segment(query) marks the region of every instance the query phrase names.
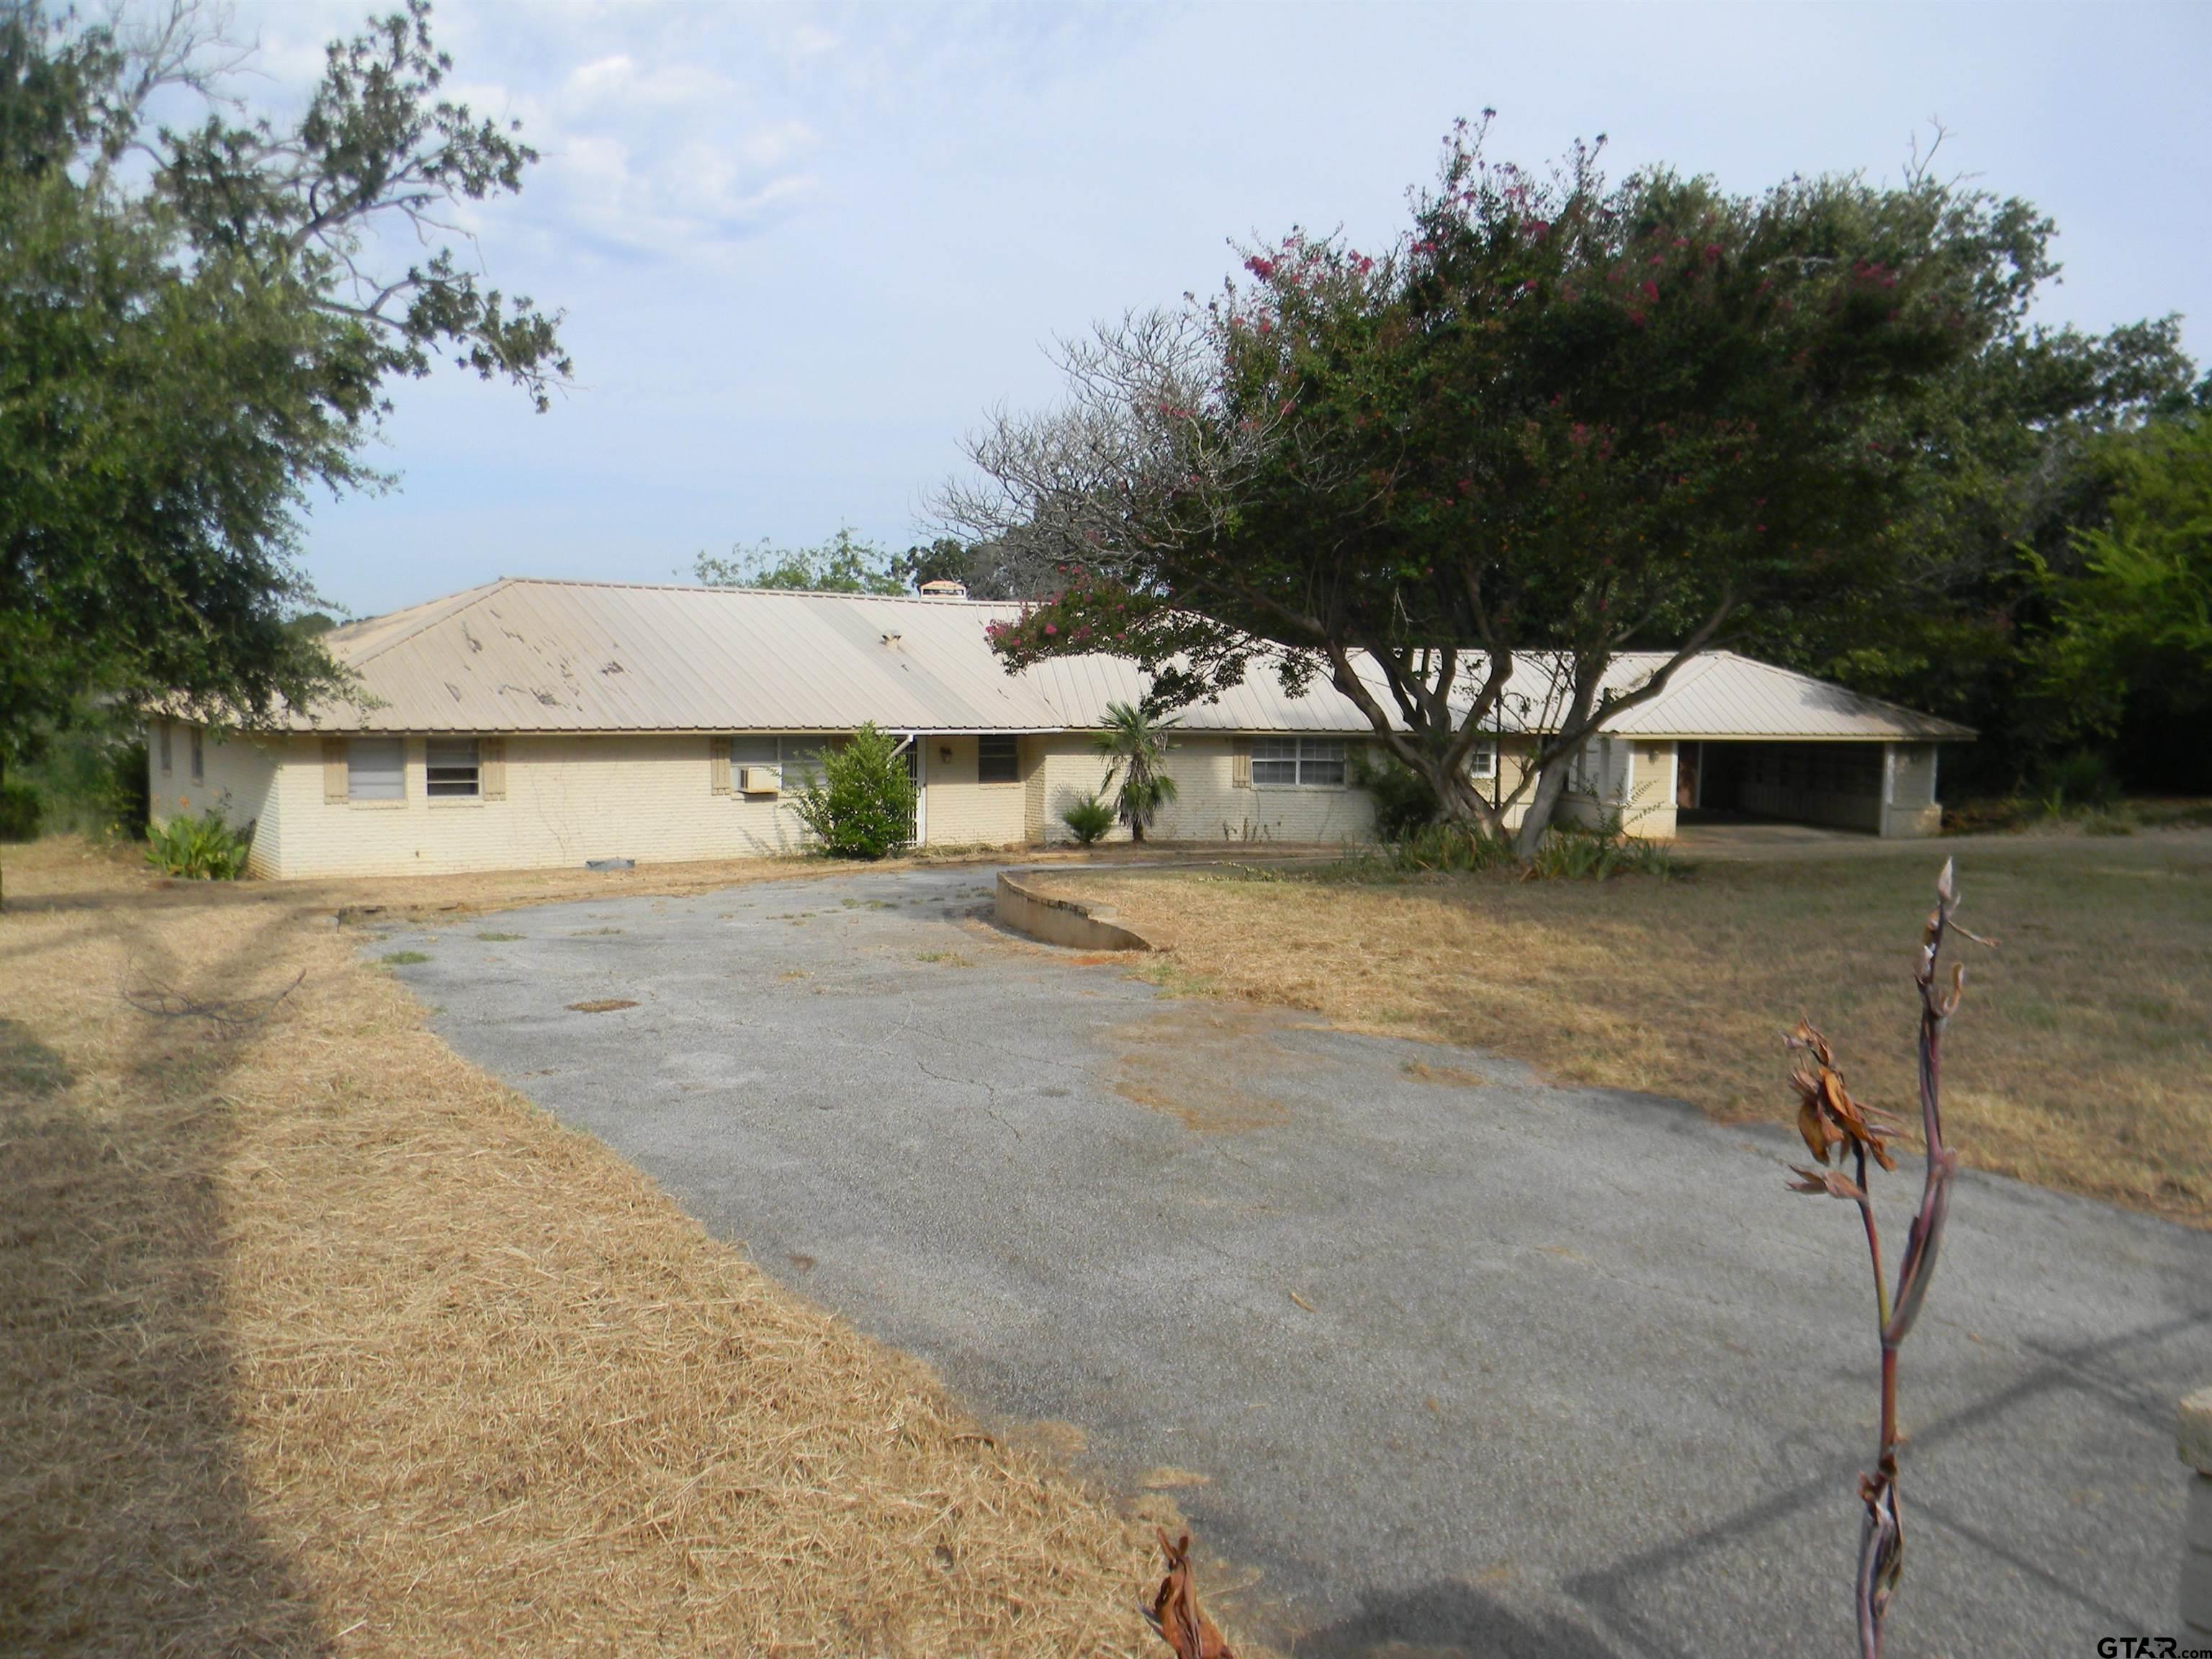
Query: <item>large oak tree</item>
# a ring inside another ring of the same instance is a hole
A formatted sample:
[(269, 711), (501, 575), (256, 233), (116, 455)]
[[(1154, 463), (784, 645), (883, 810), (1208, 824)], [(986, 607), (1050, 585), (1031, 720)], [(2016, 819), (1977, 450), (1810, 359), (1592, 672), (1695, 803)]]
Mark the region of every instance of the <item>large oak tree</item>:
[[(214, 719), (250, 723), (331, 686), (337, 672), (311, 630), (291, 626), (312, 598), (296, 556), (300, 512), (312, 489), (344, 490), (385, 482), (362, 460), (394, 377), (426, 374), (438, 357), (520, 386), (540, 410), (569, 370), (552, 317), (485, 286), (455, 250), (451, 209), (516, 189), (534, 155), (514, 133), (440, 94), (450, 64), (434, 46), (424, 0), (332, 46), (305, 112), (286, 125), (244, 115), (222, 98), (221, 76), (246, 62), (203, 34), (194, 9), (181, 3), (135, 33), (123, 23), (91, 26), (13, 0), (0, 7), (0, 769), (84, 708), (173, 702)], [(181, 131), (155, 125), (149, 111), (183, 94), (204, 94), (204, 119)]]

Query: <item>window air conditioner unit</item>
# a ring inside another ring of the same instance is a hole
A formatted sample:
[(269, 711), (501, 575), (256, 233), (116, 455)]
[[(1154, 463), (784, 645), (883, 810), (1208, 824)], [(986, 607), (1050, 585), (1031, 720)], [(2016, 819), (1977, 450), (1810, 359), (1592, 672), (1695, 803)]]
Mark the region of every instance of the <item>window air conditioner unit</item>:
[(740, 769), (740, 792), (748, 794), (778, 794), (781, 787), (780, 769), (775, 766), (761, 765), (746, 765)]

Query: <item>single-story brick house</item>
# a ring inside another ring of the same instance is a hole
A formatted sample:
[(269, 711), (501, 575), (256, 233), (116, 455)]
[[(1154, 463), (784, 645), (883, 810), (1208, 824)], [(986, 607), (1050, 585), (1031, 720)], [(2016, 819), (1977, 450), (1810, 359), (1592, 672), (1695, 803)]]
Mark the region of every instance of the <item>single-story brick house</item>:
[[(897, 598), (504, 579), (461, 593), (334, 630), (328, 645), (360, 677), (360, 702), (292, 714), (284, 730), (216, 738), (189, 721), (157, 720), (149, 732), (150, 791), (157, 817), (216, 807), (235, 824), (254, 823), (253, 872), (282, 878), (554, 866), (617, 856), (656, 862), (793, 852), (803, 841), (787, 784), (822, 746), (868, 721), (907, 738), (920, 791), (919, 836), (927, 845), (1030, 845), (1066, 837), (1061, 811), (1100, 785), (1104, 768), (1091, 738), (1109, 702), (1137, 700), (1144, 684), (1133, 664), (1104, 656), (1052, 661), (1010, 676), (988, 647), (985, 627), (1016, 610), (951, 593)], [(1619, 717), (1579, 767), (1570, 811), (1620, 810), (1632, 834), (1671, 837), (1680, 809), (1732, 809), (1900, 836), (1936, 830), (1936, 745), (1971, 731), (1735, 654), (1715, 651), (1683, 665), (1663, 694)], [(1373, 736), (1363, 715), (1325, 682), (1294, 698), (1264, 671), (1216, 702), (1183, 711), (1168, 763), (1181, 790), (1152, 832), (1168, 841), (1353, 842), (1372, 832), (1372, 805), (1357, 782), (1358, 751)], [(1510, 790), (1528, 744), (1524, 716), (1477, 754), (1476, 775)], [(1632, 684), (1660, 659), (1630, 655), (1614, 671)]]

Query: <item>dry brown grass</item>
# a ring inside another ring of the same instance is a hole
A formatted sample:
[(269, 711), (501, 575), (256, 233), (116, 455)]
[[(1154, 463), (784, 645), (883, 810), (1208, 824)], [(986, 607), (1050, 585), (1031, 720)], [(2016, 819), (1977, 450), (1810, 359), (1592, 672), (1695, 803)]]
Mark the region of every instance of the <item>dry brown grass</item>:
[[(1133, 1522), (1037, 1455), (983, 1437), (921, 1369), (770, 1283), (598, 1142), (565, 1130), (442, 1046), (389, 977), (356, 965), (322, 890), (267, 887), (160, 889), (114, 858), (64, 842), (8, 854), (10, 905), (0, 933), (0, 1647), (51, 1652), (1139, 1652), (1152, 1642), (1133, 1613), (1152, 1558)], [(140, 1013), (118, 994), (138, 975), (203, 994), (278, 988), (303, 968), (307, 979), (266, 1023), (238, 1033)], [(566, 895), (583, 884), (510, 878), (353, 890), (355, 902), (510, 903), (529, 883)]]
[[(1230, 873), (1052, 877), (1055, 890), (1115, 904), (1124, 924), (1173, 941), (1152, 974), (1169, 987), (1286, 1005), (1362, 1030), (1492, 1048), (1533, 1064), (1548, 1077), (1678, 1096), (1724, 1118), (1790, 1116), (1780, 1032), (1804, 1012), (1833, 1038), (1860, 1093), (1894, 1104), (1910, 1100), (1914, 1007), (1909, 961), (1945, 848), (1930, 844), (1925, 854), (1708, 864), (1671, 883), (1536, 884), (1482, 877), (1386, 884)], [(1947, 1122), (1971, 1164), (2209, 1226), (2212, 1215), (2212, 837), (2199, 834), (2013, 841), (1960, 850), (1965, 923), (2002, 940), (1994, 955), (1969, 951), (1969, 1001), (1947, 1042)]]

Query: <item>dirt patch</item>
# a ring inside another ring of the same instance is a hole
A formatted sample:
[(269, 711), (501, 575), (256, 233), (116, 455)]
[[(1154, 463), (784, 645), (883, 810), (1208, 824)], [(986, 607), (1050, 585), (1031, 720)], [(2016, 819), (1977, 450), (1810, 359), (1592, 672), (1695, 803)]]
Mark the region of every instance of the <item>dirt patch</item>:
[(1232, 1080), (1245, 1070), (1255, 1042), (1290, 1024), (1279, 1013), (1263, 1008), (1223, 1008), (1200, 1003), (1170, 1004), (1109, 1030), (1107, 1039), (1120, 1050), (1113, 1087), (1124, 1097), (1149, 1109), (1164, 1113), (1196, 1134), (1230, 1134), (1264, 1128), (1286, 1121), (1291, 1109), (1279, 1100), (1245, 1090)]
[[(301, 905), (240, 902), (234, 890), (152, 890), (130, 869), (36, 848), (9, 851), (10, 889), (66, 889), (85, 902), (0, 915), (0, 1610), (9, 1645), (44, 1654), (542, 1652), (1142, 1653), (1152, 1641), (1132, 1610), (1154, 1571), (1149, 1537), (1044, 1456), (983, 1436), (923, 1370), (769, 1281), (598, 1141), (566, 1130), (441, 1044), (402, 986), (355, 961), (358, 937)], [(114, 989), (139, 969), (198, 998), (267, 998), (307, 972), (269, 1018), (236, 1029), (137, 1012)]]
[(1448, 1086), (1476, 1088), (1489, 1086), (1496, 1080), (1487, 1076), (1461, 1067), (1409, 1060), (1401, 1066), (1402, 1073), (1415, 1080)]

